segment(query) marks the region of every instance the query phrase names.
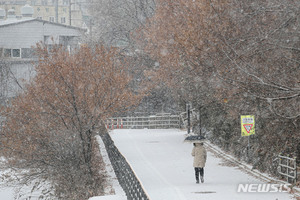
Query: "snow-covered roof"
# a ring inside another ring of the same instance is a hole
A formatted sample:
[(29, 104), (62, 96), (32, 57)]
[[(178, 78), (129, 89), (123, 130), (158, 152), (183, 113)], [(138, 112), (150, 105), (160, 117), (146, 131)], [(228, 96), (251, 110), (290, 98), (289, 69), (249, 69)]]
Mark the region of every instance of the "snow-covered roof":
[(32, 21), (36, 21), (40, 22), (44, 24), (51, 24), (68, 28), (80, 30), (85, 32), (87, 30), (81, 28), (68, 25), (61, 24), (59, 23), (51, 22), (44, 20), (33, 18), (29, 18), (25, 17), (27, 18), (16, 19), (18, 18), (12, 18), (2, 21), (0, 21), (0, 28), (3, 27), (8, 26), (15, 25), (23, 23), (31, 22)]
[(24, 15), (33, 15), (34, 13), (34, 8), (27, 4), (21, 8), (21, 14)]
[(19, 19), (15, 18), (11, 18), (6, 20), (0, 21), (0, 26), (2, 26), (16, 24), (28, 21), (31, 21), (35, 18), (25, 18)]

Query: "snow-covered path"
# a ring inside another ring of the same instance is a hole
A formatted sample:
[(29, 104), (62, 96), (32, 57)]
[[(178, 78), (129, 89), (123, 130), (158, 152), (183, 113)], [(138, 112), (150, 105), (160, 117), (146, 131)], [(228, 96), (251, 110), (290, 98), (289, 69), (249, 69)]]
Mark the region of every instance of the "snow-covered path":
[(143, 185), (151, 200), (198, 200), (202, 199), (209, 200), (262, 200), (287, 200), (292, 198), (288, 193), (238, 193), (237, 188), (239, 183), (261, 183), (261, 181), (241, 171), (237, 168), (224, 165), (222, 159), (215, 157), (213, 153), (208, 152), (208, 157), (205, 169), (205, 183), (195, 184), (194, 171), (192, 164), (192, 158), (191, 153), (193, 145), (183, 142), (185, 132), (173, 129), (174, 130), (132, 129), (118, 129), (110, 133), (116, 145), (131, 165)]

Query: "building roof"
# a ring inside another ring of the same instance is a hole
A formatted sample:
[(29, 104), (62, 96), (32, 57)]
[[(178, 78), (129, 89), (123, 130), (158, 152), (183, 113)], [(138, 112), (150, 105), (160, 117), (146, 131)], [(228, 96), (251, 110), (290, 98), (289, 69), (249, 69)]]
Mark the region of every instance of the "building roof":
[(0, 28), (3, 27), (9, 26), (16, 25), (23, 23), (32, 22), (32, 21), (36, 21), (40, 22), (44, 24), (52, 24), (57, 26), (61, 26), (67, 28), (75, 29), (84, 32), (88, 31), (85, 29), (73, 26), (67, 25), (62, 24), (48, 21), (34, 18), (25, 18), (19, 19), (15, 18), (13, 19), (9, 19), (1, 21), (0, 22)]

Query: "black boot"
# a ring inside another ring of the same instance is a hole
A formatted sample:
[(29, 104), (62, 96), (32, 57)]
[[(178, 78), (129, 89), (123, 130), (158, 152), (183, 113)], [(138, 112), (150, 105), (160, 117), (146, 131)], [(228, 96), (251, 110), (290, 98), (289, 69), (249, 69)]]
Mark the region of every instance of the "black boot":
[(195, 168), (195, 173), (196, 183), (199, 184), (199, 168)]

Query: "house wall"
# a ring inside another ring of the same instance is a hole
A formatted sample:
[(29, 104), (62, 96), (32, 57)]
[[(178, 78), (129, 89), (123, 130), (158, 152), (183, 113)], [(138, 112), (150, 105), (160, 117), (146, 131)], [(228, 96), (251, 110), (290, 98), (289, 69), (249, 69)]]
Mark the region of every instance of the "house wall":
[(40, 41), (44, 42), (44, 36), (54, 37), (54, 39), (60, 36), (80, 37), (81, 33), (79, 30), (70, 28), (49, 23), (44, 23), (41, 21), (28, 21), (30, 22), (25, 22), (17, 24), (8, 25), (6, 26), (0, 27), (0, 48), (30, 48)]
[(83, 32), (79, 29), (57, 24), (47, 22), (38, 20), (30, 20), (32, 21), (21, 22), (21, 21), (16, 24), (0, 25), (0, 54), (2, 53), (3, 57), (0, 56), (0, 103), (4, 101), (5, 99), (14, 97), (21, 92), (25, 82), (34, 77), (36, 73), (33, 64), (36, 60), (29, 55), (26, 60), (22, 55), (22, 57), (5, 57), (3, 52), (8, 49), (21, 49), (21, 54), (23, 55), (23, 49), (29, 49), (41, 41), (51, 44), (51, 37), (53, 37), (56, 43), (60, 43), (69, 46), (68, 50), (78, 45), (77, 41), (82, 36)]
[(23, 91), (23, 89), (22, 89), (25, 85), (27, 83), (34, 77), (36, 73), (34, 69), (33, 62), (32, 60), (26, 60), (4, 61), (0, 61), (0, 104), (4, 99), (11, 98), (15, 96), (19, 93)]
[(9, 25), (4, 27), (0, 27), (0, 47), (5, 48), (30, 48), (40, 41), (43, 41), (44, 37), (43, 34), (44, 28), (40, 25), (43, 23), (33, 22), (26, 22), (28, 23), (23, 23), (15, 25)]
[(8, 97), (10, 97), (10, 98), (23, 91), (23, 89), (22, 89), (25, 85), (27, 83), (36, 75), (36, 71), (34, 69), (34, 65), (33, 67), (32, 61), (28, 62), (14, 62), (10, 63), (9, 83), (8, 86), (9, 86), (8, 91)]

